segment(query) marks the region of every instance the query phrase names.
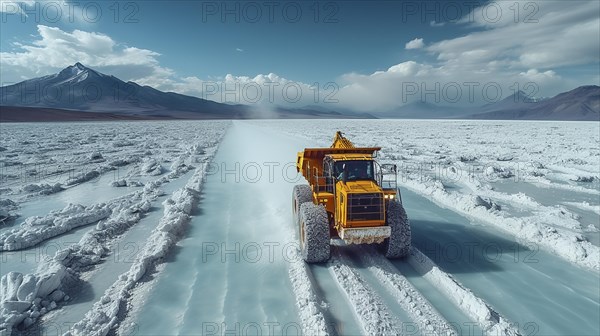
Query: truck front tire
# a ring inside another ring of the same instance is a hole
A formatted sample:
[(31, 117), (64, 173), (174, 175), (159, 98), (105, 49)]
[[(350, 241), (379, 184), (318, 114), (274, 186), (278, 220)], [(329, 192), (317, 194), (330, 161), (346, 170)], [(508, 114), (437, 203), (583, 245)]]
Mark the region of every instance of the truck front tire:
[(409, 221), (403, 205), (399, 202), (395, 201), (390, 201), (388, 204), (386, 214), (386, 224), (391, 227), (391, 234), (389, 238), (385, 239), (382, 245), (385, 256), (390, 259), (405, 257), (409, 253), (411, 246), (411, 230)]
[(303, 260), (308, 263), (326, 262), (330, 257), (330, 238), (329, 223), (327, 213), (325, 209), (322, 205), (316, 205), (311, 202), (305, 202), (300, 207), (299, 225), (300, 227), (300, 249)]

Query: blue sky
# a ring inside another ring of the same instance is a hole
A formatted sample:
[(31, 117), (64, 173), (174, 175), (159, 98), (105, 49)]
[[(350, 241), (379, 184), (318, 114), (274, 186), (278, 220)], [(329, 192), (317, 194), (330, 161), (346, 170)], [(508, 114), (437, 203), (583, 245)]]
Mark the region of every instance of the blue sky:
[[(257, 83), (264, 88), (264, 82), (293, 83), (302, 89), (303, 98), (294, 104), (323, 104), (322, 96), (334, 93), (335, 102), (342, 107), (360, 110), (392, 109), (415, 100), (424, 100), (442, 104), (485, 103), (496, 96), (482, 89), (500, 90), (503, 98), (529, 83), (535, 84), (534, 96), (548, 96), (586, 84), (598, 84), (600, 56), (600, 6), (598, 1), (384, 1), (315, 2), (311, 1), (271, 2), (204, 1), (137, 1), (103, 2), (35, 1), (17, 2), (1, 0), (0, 76), (4, 84), (53, 73), (78, 61), (105, 73), (160, 89), (188, 94), (219, 101), (227, 101), (221, 94), (206, 95), (206, 83), (216, 83), (219, 91), (225, 83), (244, 85)], [(290, 100), (275, 96), (274, 103), (289, 104)], [(316, 100), (313, 96), (315, 83), (321, 93)], [(456, 90), (461, 90), (460, 100), (454, 99)], [(336, 88), (323, 89), (331, 81)], [(475, 88), (470, 98), (469, 85)]]

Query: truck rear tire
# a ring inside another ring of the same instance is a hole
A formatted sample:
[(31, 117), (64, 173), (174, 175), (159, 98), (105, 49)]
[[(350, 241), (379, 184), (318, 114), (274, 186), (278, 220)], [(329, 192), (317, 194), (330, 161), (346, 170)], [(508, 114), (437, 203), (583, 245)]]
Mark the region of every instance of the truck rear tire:
[(329, 223), (327, 213), (325, 209), (322, 205), (316, 205), (311, 202), (305, 202), (300, 207), (300, 221), (299, 225), (300, 229), (300, 249), (303, 260), (308, 263), (326, 262), (330, 257), (330, 238)]
[(312, 196), (312, 191), (310, 185), (295, 185), (293, 189), (292, 198), (292, 214), (295, 226), (298, 227), (300, 220), (300, 206), (304, 203), (308, 202), (313, 203)]
[(403, 205), (399, 202), (395, 201), (390, 201), (387, 206), (386, 219), (386, 224), (391, 227), (391, 234), (389, 238), (385, 239), (382, 245), (385, 256), (391, 259), (404, 257), (409, 253), (411, 246), (411, 230), (409, 221)]

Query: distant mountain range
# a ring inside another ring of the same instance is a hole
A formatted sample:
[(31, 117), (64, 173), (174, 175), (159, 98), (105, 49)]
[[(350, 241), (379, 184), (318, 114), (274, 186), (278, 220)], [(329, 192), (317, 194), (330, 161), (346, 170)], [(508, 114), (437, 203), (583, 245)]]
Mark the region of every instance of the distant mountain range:
[[(104, 113), (107, 119), (239, 119), (264, 118), (374, 118), (368, 115), (342, 115), (338, 112), (303, 108), (291, 108), (277, 107), (264, 112), (259, 106), (225, 104), (190, 96), (169, 92), (163, 92), (148, 86), (141, 86), (133, 82), (125, 82), (113, 76), (106, 75), (85, 66), (79, 62), (53, 75), (27, 80), (10, 86), (0, 87), (0, 120), (9, 121), (18, 121), (20, 117), (16, 110), (22, 114), (27, 109), (43, 108), (47, 113), (56, 115), (59, 120), (72, 119), (77, 120), (90, 119), (80, 113), (95, 112), (96, 119), (103, 119)], [(38, 120), (39, 112), (31, 111), (25, 114), (31, 117), (33, 121)]]
[[(477, 113), (470, 116), (474, 119), (489, 119), (512, 120), (518, 119), (537, 120), (579, 120), (600, 121), (600, 86), (582, 86), (573, 90), (559, 94), (551, 98), (541, 100), (531, 101), (522, 100), (521, 103), (504, 106), (501, 101), (498, 106), (494, 105), (489, 107), (482, 113)], [(515, 101), (514, 96), (511, 100)]]
[(359, 113), (346, 109), (339, 108), (335, 110), (318, 106), (309, 106), (301, 108), (274, 107), (266, 111), (257, 106), (226, 104), (171, 92), (163, 92), (148, 86), (141, 86), (133, 82), (125, 82), (113, 76), (103, 74), (78, 63), (64, 69), (56, 74), (27, 80), (10, 86), (0, 87), (0, 121), (100, 120), (143, 119), (243, 119), (266, 118), (393, 118), (434, 119), (510, 119), (561, 120), (600, 120), (600, 86), (583, 86), (547, 99), (533, 99), (521, 91), (498, 102), (477, 107), (466, 107), (441, 106), (425, 102), (415, 102), (390, 111), (367, 113)]
[(373, 113), (377, 118), (389, 118), (440, 119), (479, 119), (502, 120), (567, 120), (600, 121), (600, 86), (582, 86), (573, 90), (559, 94), (554, 97), (538, 99), (527, 96), (524, 92), (520, 91), (497, 102), (492, 103), (477, 107), (456, 107), (442, 106), (426, 102), (419, 101), (405, 105), (392, 111)]

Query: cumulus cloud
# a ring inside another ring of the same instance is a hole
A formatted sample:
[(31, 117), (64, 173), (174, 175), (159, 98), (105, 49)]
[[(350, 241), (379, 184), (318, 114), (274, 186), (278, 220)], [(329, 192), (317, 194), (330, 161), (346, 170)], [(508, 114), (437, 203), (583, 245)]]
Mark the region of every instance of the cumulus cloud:
[(37, 25), (39, 38), (28, 44), (14, 44), (16, 51), (0, 53), (0, 64), (2, 68), (2, 82), (13, 82), (54, 72), (74, 63), (79, 62), (95, 68), (100, 71), (110, 73), (128, 80), (135, 80), (143, 82), (157, 82), (173, 74), (172, 70), (160, 66), (158, 59), (159, 53), (150, 50), (121, 45), (105, 34), (78, 30), (67, 32), (55, 27)]
[[(285, 78), (273, 73), (259, 74), (253, 77), (228, 74), (223, 78), (212, 80), (204, 80), (197, 77), (185, 77), (167, 84), (163, 83), (160, 89), (191, 95), (218, 102), (236, 104), (247, 104), (267, 106), (272, 105), (302, 106), (311, 105), (327, 102), (324, 97), (327, 93), (325, 87), (315, 86)], [(330, 103), (338, 102), (333, 99)]]
[(406, 43), (405, 47), (407, 50), (412, 49), (420, 49), (424, 47), (425, 45), (422, 38), (416, 38)]
[(523, 77), (529, 80), (530, 81), (536, 82), (540, 82), (558, 78), (555, 72), (556, 71), (550, 70), (544, 72), (540, 72), (536, 69), (530, 69), (525, 72), (523, 72), (519, 73), (519, 76)]

